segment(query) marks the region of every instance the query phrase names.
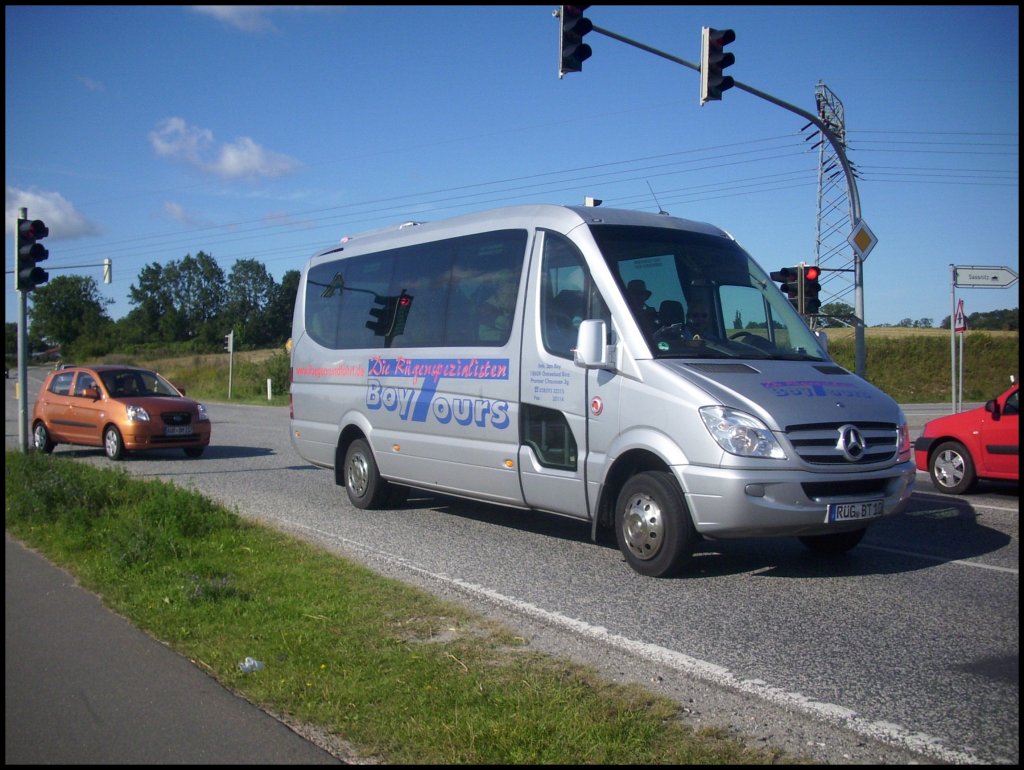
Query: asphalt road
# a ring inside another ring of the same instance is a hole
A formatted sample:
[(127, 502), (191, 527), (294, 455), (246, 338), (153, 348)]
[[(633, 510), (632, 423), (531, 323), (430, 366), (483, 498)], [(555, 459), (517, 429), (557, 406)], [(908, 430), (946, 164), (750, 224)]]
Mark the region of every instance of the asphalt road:
[[(214, 440), (201, 461), (170, 451), (130, 457), (123, 465), (130, 472), (192, 486), (239, 511), (378, 569), (508, 621), (537, 646), (593, 664), (614, 679), (638, 681), (678, 699), (694, 726), (720, 725), (787, 750), (833, 763), (951, 762), (1016, 764), (1019, 760), (1019, 486), (984, 484), (978, 494), (957, 499), (937, 493), (922, 473), (909, 511), (874, 525), (859, 548), (837, 560), (812, 559), (794, 540), (707, 541), (699, 552), (693, 574), (677, 580), (651, 580), (631, 572), (616, 549), (591, 543), (586, 525), (543, 515), (420, 495), (398, 510), (369, 512), (353, 510), (329, 473), (304, 464), (287, 442), (287, 409), (211, 404)], [(946, 414), (949, 405), (907, 407), (915, 437), (932, 410)], [(102, 466), (108, 463), (101, 450), (61, 447), (56, 450)], [(17, 425), (8, 417), (7, 446), (17, 443)]]

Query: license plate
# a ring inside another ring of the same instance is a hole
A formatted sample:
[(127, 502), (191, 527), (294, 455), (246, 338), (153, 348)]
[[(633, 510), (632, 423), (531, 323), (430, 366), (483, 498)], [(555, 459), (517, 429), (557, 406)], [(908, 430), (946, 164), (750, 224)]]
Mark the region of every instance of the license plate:
[(192, 434), (191, 426), (165, 426), (165, 436), (186, 436)]
[(828, 504), (826, 522), (832, 523), (858, 520), (878, 517), (883, 514), (884, 506), (884, 500), (873, 500), (860, 502)]

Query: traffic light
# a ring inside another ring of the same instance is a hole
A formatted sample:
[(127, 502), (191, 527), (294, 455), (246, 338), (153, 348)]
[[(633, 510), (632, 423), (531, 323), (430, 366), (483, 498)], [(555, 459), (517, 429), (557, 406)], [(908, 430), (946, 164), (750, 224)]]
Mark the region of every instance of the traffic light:
[(371, 308), (369, 312), (373, 319), (365, 324), (375, 335), (390, 338), (403, 334), (409, 312), (413, 301), (413, 296), (408, 294), (403, 288), (399, 296), (387, 296), (375, 295), (374, 303), (377, 307)]
[(800, 267), (787, 267), (775, 272), (770, 273), (771, 280), (780, 283), (780, 287), (791, 303), (798, 312), (800, 311), (799, 298), (800, 284)]
[(821, 270), (818, 266), (812, 265), (803, 265), (802, 270), (803, 296), (803, 306), (802, 313), (806, 315), (814, 315), (818, 313), (821, 307), (821, 303), (818, 297), (821, 287), (819, 280)]
[(394, 322), (397, 297), (374, 295), (374, 308), (370, 309), (369, 314), (374, 318), (366, 323), (366, 328), (370, 329), (375, 335), (386, 337), (390, 335)]
[(724, 51), (724, 47), (736, 39), (735, 33), (732, 29), (720, 30), (702, 27), (700, 71), (700, 106), (711, 100), (721, 100), (723, 91), (733, 87), (735, 81), (732, 77), (723, 75), (723, 70), (735, 63), (735, 55)]
[(224, 351), (228, 352), (233, 352), (233, 329), (225, 337)]
[(30, 220), (18, 218), (16, 233), (15, 274), (16, 290), (23, 292), (27, 292), (48, 281), (49, 274), (36, 265), (48, 258), (48, 250), (37, 242), (48, 235), (48, 227), (40, 220)]
[(589, 5), (563, 5), (560, 9), (560, 55), (559, 78), (563, 77), (566, 73), (582, 71), (582, 63), (592, 55), (592, 50), (590, 46), (582, 42), (584, 36), (593, 29), (593, 23), (582, 15)]
[(403, 334), (414, 296), (407, 294), (404, 288), (396, 301), (394, 322), (391, 332), (392, 337)]

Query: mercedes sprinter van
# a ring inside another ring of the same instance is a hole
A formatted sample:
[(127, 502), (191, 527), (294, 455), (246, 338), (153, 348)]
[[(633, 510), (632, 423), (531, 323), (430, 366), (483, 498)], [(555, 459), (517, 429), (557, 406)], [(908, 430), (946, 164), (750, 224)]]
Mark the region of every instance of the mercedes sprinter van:
[(412, 488), (590, 521), (593, 538), (612, 531), (629, 565), (642, 575), (667, 576), (684, 570), (700, 538), (798, 537), (812, 552), (841, 553), (857, 545), (869, 524), (906, 507), (916, 478), (906, 417), (891, 397), (834, 362), (775, 283), (729, 234), (711, 225), (637, 211), (526, 204), (429, 223), (414, 222), (350, 237), (310, 258), (302, 270), (294, 312), (291, 355), (290, 432), (293, 448), (309, 463), (331, 469), (353, 505), (361, 509), (397, 506)]

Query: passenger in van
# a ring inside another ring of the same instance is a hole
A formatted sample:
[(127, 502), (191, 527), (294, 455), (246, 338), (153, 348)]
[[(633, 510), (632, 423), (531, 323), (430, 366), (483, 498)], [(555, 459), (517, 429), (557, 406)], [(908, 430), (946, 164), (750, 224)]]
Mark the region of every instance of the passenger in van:
[(479, 341), (498, 341), (503, 342), (507, 340), (515, 308), (517, 286), (512, 280), (500, 282), (490, 297), (479, 306)]
[(633, 313), (641, 328), (645, 334), (652, 334), (658, 327), (657, 313), (654, 308), (647, 305), (647, 301), (653, 293), (648, 290), (644, 281), (640, 279), (629, 280), (626, 291), (626, 295)]

